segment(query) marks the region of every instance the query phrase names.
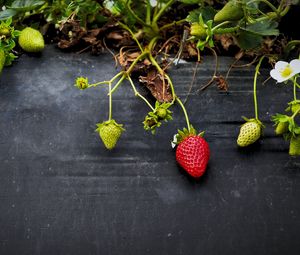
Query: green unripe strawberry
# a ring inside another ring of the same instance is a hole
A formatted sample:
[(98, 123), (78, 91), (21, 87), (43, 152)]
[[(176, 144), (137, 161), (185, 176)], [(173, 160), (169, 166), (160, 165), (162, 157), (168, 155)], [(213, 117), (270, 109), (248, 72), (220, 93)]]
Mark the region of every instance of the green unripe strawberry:
[(167, 111), (165, 108), (159, 107), (157, 110), (157, 115), (159, 118), (164, 119), (167, 115), (168, 112)]
[(214, 17), (214, 22), (219, 23), (226, 21), (233, 21), (240, 20), (244, 15), (243, 9), (241, 4), (234, 0), (230, 0), (232, 1), (227, 2), (224, 6)]
[(292, 136), (291, 141), (290, 139), (289, 155), (294, 156), (300, 156), (300, 135), (296, 136)]
[(98, 122), (96, 131), (99, 132), (100, 137), (104, 144), (106, 148), (110, 150), (114, 148), (123, 131), (125, 130), (122, 126), (124, 125), (120, 124), (117, 124), (115, 120), (109, 120), (102, 123), (99, 123)]
[(0, 73), (1, 73), (5, 63), (6, 55), (5, 57), (5, 53), (1, 48), (0, 50)]
[(191, 23), (190, 33), (191, 35), (203, 40), (206, 39), (207, 35), (206, 30), (204, 26), (198, 23), (193, 23), (192, 25)]
[(238, 146), (243, 147), (245, 147), (252, 144), (257, 141), (260, 137), (262, 132), (262, 124), (256, 120), (255, 119), (251, 119), (241, 126), (239, 135), (237, 141)]
[(40, 52), (44, 49), (44, 40), (42, 35), (38, 30), (28, 27), (24, 29), (23, 29), (20, 34), (19, 37), (19, 41), (18, 39), (19, 44), (24, 51), (33, 53)]
[(10, 32), (9, 28), (5, 27), (1, 27), (3, 28), (0, 28), (0, 36), (6, 36), (6, 37), (10, 36), (11, 32)]
[(277, 135), (281, 135), (287, 132), (288, 132), (289, 123), (287, 122), (279, 122), (276, 127), (275, 130), (275, 134)]

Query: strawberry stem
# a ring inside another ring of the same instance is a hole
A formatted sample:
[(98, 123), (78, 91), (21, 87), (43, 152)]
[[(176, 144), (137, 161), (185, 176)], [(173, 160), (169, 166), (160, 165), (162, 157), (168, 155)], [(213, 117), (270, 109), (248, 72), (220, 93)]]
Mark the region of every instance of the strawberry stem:
[(127, 77), (127, 78), (129, 81), (132, 87), (135, 94), (135, 96), (137, 96), (141, 98), (145, 103), (146, 101), (146, 103), (151, 109), (153, 111), (155, 110), (146, 98), (141, 95), (137, 90), (130, 76)]
[(142, 47), (137, 38), (131, 29), (126, 25), (120, 22), (118, 22), (119, 25), (130, 33), (133, 39), (134, 39), (138, 46), (141, 52), (143, 53), (144, 51), (143, 47)]
[(186, 110), (185, 107), (182, 102), (179, 98), (179, 97), (176, 96), (176, 101), (178, 102), (182, 109), (184, 113), (187, 125), (188, 130), (189, 132), (191, 131), (189, 118)]
[(173, 84), (171, 79), (170, 78), (159, 65), (151, 53), (151, 50), (149, 53), (149, 59), (151, 62), (156, 68), (161, 75), (163, 80), (163, 86), (164, 86), (163, 90), (163, 94), (164, 96), (165, 84), (164, 79), (166, 78), (170, 86), (173, 99), (171, 103), (173, 104), (175, 100), (176, 95), (175, 92)]
[(155, 16), (154, 14), (153, 21), (152, 23), (154, 24), (157, 24), (157, 22), (159, 19), (163, 14), (166, 10), (167, 8), (173, 4), (174, 0), (171, 0), (167, 2), (159, 11)]
[(257, 79), (259, 72), (260, 67), (262, 62), (264, 58), (264, 56), (262, 56), (259, 61), (255, 69), (255, 72), (253, 86), (253, 95), (254, 101), (255, 115), (255, 119), (258, 120), (259, 120), (258, 116), (258, 112), (257, 95)]
[(296, 96), (297, 90), (296, 91), (297, 88), (297, 81), (296, 83), (297, 78), (295, 75), (293, 82), (293, 88), (294, 100), (297, 100), (297, 94)]
[(299, 113), (300, 109), (300, 108), (298, 108), (291, 117), (293, 120), (298, 113)]
[(111, 91), (111, 86), (112, 88), (111, 83), (110, 81), (109, 86), (109, 122), (112, 118), (112, 93), (110, 93)]

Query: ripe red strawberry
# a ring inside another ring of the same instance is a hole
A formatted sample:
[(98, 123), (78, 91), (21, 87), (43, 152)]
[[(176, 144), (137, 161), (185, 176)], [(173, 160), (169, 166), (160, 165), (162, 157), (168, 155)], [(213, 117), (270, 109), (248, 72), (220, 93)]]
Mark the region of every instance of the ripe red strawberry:
[(183, 131), (179, 131), (178, 138), (179, 139), (178, 144), (176, 151), (176, 160), (179, 164), (187, 173), (196, 178), (201, 177), (205, 173), (208, 162), (210, 156), (210, 152), (208, 144), (203, 137), (202, 138), (203, 133), (196, 135), (196, 132), (192, 127), (190, 132), (185, 129)]

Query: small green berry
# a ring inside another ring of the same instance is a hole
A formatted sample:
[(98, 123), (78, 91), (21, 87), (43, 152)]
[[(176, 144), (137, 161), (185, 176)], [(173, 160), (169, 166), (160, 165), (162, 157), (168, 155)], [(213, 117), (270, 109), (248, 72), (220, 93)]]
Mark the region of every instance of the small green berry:
[(87, 88), (88, 88), (88, 78), (83, 77), (79, 77), (76, 79), (76, 82), (75, 86), (81, 90), (83, 90)]
[(3, 28), (0, 28), (0, 36), (5, 36), (6, 37), (10, 36), (11, 33), (9, 28), (5, 27), (1, 27)]
[(288, 132), (289, 123), (287, 122), (279, 122), (276, 127), (275, 130), (275, 134), (277, 135), (281, 135), (287, 132)]
[(44, 43), (44, 39), (42, 35), (38, 30), (28, 27), (21, 31), (18, 42), (19, 42), (19, 44), (24, 51), (33, 53), (40, 52), (44, 49), (45, 44)]
[(165, 108), (159, 107), (157, 110), (157, 115), (159, 118), (164, 119), (167, 115), (168, 112), (167, 111)]
[(245, 147), (250, 145), (254, 143), (260, 138), (262, 130), (262, 125), (255, 120), (250, 120), (241, 126), (241, 127), (239, 135), (237, 141), (238, 146), (243, 147)]
[(100, 123), (98, 123), (97, 126), (96, 132), (98, 132), (103, 143), (108, 150), (112, 150), (116, 145), (116, 144), (122, 133), (125, 129), (124, 129), (122, 124), (118, 124), (115, 120), (110, 120)]

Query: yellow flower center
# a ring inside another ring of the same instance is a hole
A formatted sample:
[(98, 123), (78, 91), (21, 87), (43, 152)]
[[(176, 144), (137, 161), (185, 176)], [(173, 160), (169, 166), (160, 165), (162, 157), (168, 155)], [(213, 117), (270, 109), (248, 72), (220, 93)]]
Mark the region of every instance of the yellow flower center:
[(281, 72), (282, 77), (286, 78), (286, 77), (290, 76), (290, 75), (293, 71), (290, 67), (289, 65), (285, 67)]

